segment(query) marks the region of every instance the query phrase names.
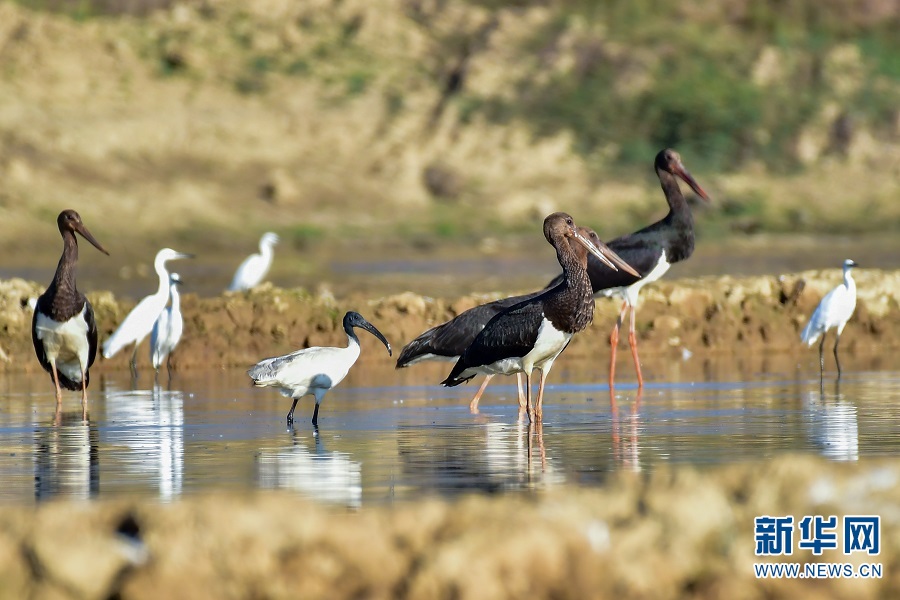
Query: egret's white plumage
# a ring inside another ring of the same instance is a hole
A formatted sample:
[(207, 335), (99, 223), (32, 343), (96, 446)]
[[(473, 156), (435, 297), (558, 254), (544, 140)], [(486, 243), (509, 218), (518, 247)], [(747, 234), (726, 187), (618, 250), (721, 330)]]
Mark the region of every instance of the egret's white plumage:
[(836, 334), (834, 352), (839, 378), (841, 374), (841, 369), (838, 354), (838, 345), (841, 334), (846, 324), (855, 311), (857, 295), (856, 290), (856, 285), (851, 273), (852, 268), (859, 266), (852, 260), (848, 259), (843, 262), (843, 280), (842, 284), (831, 290), (820, 302), (801, 334), (801, 340), (808, 346), (812, 346), (821, 335), (822, 339), (819, 346), (820, 364), (820, 371), (824, 371), (824, 362), (823, 347), (827, 331), (836, 327)]
[(111, 358), (124, 347), (131, 343), (135, 345), (131, 361), (132, 367), (135, 366), (137, 348), (141, 342), (151, 331), (155, 322), (165, 308), (169, 298), (169, 274), (166, 268), (166, 263), (171, 260), (189, 258), (193, 255), (178, 252), (169, 248), (164, 248), (157, 253), (154, 262), (154, 268), (159, 277), (159, 287), (156, 293), (141, 300), (125, 318), (114, 333), (109, 337), (103, 345), (103, 358)]
[(268, 272), (273, 261), (273, 248), (280, 240), (276, 233), (268, 232), (261, 237), (259, 245), (259, 253), (253, 254), (244, 260), (238, 268), (227, 291), (239, 291), (248, 290), (260, 284)]
[(164, 361), (169, 369), (169, 362), (170, 354), (179, 343), (183, 330), (183, 319), (180, 308), (180, 296), (177, 288), (182, 282), (179, 274), (174, 272), (169, 275), (170, 304), (161, 312), (154, 325), (151, 334), (150, 354), (151, 362), (157, 372)]
[(375, 327), (356, 312), (351, 311), (346, 313), (343, 319), (343, 328), (348, 338), (348, 345), (342, 348), (334, 347), (313, 347), (299, 350), (283, 356), (264, 359), (247, 371), (256, 387), (276, 387), (285, 396), (293, 398), (293, 404), (287, 416), (288, 427), (292, 424), (294, 410), (299, 399), (307, 395), (314, 395), (316, 403), (312, 420), (313, 426), (317, 425), (317, 417), (320, 403), (325, 394), (342, 381), (358, 358), (360, 353), (359, 340), (354, 331), (353, 327), (360, 327), (370, 332), (383, 342), (391, 355), (391, 346), (384, 337)]

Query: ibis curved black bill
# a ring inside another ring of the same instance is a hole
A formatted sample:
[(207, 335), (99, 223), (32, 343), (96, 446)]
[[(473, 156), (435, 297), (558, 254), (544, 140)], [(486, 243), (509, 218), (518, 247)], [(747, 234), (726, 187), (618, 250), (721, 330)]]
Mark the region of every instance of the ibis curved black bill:
[(628, 273), (640, 278), (640, 274), (619, 256), (604, 244), (599, 247), (576, 231), (575, 238), (602, 262), (615, 271), (621, 269)]
[(363, 319), (362, 322), (358, 323), (357, 326), (361, 327), (372, 334), (380, 340), (384, 344), (387, 349), (389, 356), (392, 356), (392, 350), (390, 344), (380, 331), (373, 325), (367, 321)]

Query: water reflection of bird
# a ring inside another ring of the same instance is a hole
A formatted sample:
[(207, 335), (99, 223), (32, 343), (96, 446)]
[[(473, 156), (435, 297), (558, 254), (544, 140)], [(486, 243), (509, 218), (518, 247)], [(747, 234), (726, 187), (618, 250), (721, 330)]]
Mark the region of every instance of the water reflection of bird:
[(42, 500), (63, 496), (73, 499), (89, 499), (97, 496), (99, 492), (99, 444), (97, 427), (83, 421), (82, 415), (73, 412), (59, 414), (53, 427), (39, 427), (35, 429), (34, 444), (34, 483), (35, 499)]
[(820, 375), (824, 375), (824, 357), (823, 348), (827, 331), (836, 327), (836, 335), (833, 351), (837, 368), (838, 380), (841, 376), (841, 367), (838, 355), (838, 346), (841, 334), (846, 324), (853, 314), (856, 306), (856, 285), (851, 273), (852, 269), (859, 265), (852, 260), (848, 259), (843, 262), (843, 283), (833, 289), (821, 300), (801, 334), (801, 340), (808, 346), (812, 346), (821, 335), (821, 340), (819, 345)]
[(102, 433), (104, 446), (108, 448), (125, 448), (126, 452), (121, 461), (131, 474), (145, 477), (158, 491), (160, 500), (170, 500), (182, 494), (184, 469), (184, 391), (167, 391), (155, 384), (151, 391), (108, 391), (106, 401), (106, 415), (108, 423), (116, 423), (115, 427), (105, 428)]
[(361, 463), (352, 460), (348, 454), (336, 451), (326, 452), (320, 435), (314, 436), (315, 442), (314, 453), (307, 449), (298, 436), (296, 430), (291, 430), (292, 445), (286, 448), (261, 450), (257, 457), (257, 478), (259, 487), (267, 489), (283, 489), (294, 490), (314, 499), (354, 508), (360, 507), (362, 503), (362, 490)]
[[(592, 320), (594, 303), (586, 270), (588, 252), (592, 252), (612, 269), (620, 267), (628, 271), (629, 265), (607, 249), (601, 250), (578, 233), (572, 217), (565, 213), (553, 213), (544, 220), (544, 236), (556, 249), (558, 261), (563, 269), (563, 280), (557, 286), (509, 308), (492, 318), (460, 357), (450, 374), (442, 383), (446, 386), (458, 385), (478, 374), (509, 374), (523, 372), (526, 378), (526, 403), (530, 419), (541, 419), (544, 386), (547, 375), (555, 360), (568, 344), (574, 334), (586, 328)], [(536, 368), (541, 371), (537, 401), (531, 402), (531, 371)]]
[(273, 248), (280, 240), (276, 233), (268, 232), (261, 237), (259, 245), (259, 253), (252, 254), (243, 261), (236, 271), (232, 281), (227, 291), (237, 291), (248, 290), (260, 284), (268, 272), (273, 260)]
[[(623, 300), (621, 310), (611, 335), (610, 342), (612, 349), (609, 380), (610, 386), (614, 385), (616, 353), (620, 329), (626, 313), (630, 310), (629, 342), (636, 370), (639, 387), (644, 385), (637, 348), (635, 324), (635, 309), (640, 291), (644, 286), (661, 278), (674, 263), (688, 259), (694, 251), (694, 224), (691, 211), (675, 177), (682, 178), (701, 198), (708, 199), (707, 195), (682, 164), (681, 156), (672, 149), (665, 149), (658, 153), (654, 162), (655, 169), (669, 206), (669, 212), (663, 219), (636, 232), (620, 237), (608, 242), (609, 247), (639, 272), (640, 278), (623, 271), (612, 272), (601, 263), (589, 257), (588, 270), (594, 294), (598, 296), (618, 297)], [(558, 282), (559, 277), (550, 284)]]
[(806, 395), (805, 406), (808, 422), (810, 439), (819, 449), (823, 456), (834, 460), (849, 461), (858, 461), (859, 449), (857, 407), (847, 400), (838, 392), (830, 397), (822, 391), (810, 392)]
[(132, 370), (136, 370), (136, 357), (138, 347), (145, 337), (150, 334), (154, 324), (165, 308), (169, 298), (170, 277), (165, 264), (171, 260), (190, 258), (193, 255), (178, 252), (169, 248), (164, 248), (157, 253), (154, 262), (154, 268), (159, 277), (159, 286), (157, 292), (141, 300), (125, 318), (116, 330), (106, 341), (103, 346), (103, 357), (109, 359), (126, 346), (133, 343), (134, 349), (131, 359)]
[[(643, 389), (639, 387), (636, 394), (635, 399), (628, 414), (623, 421), (620, 416), (614, 390), (610, 387), (610, 401), (612, 425), (613, 455), (614, 460), (627, 470), (636, 472), (641, 471), (638, 433), (639, 411), (642, 398)], [(622, 436), (623, 425), (627, 428), (626, 436)]]
[[(529, 294), (505, 298), (471, 308), (442, 324), (429, 329), (407, 344), (401, 351), (395, 368), (403, 368), (424, 361), (430, 360), (455, 362), (481, 331), (491, 318), (513, 306), (541, 294), (545, 289)], [(489, 372), (470, 403), (471, 412), (477, 414), (480, 398), (494, 374)], [(578, 232), (599, 248), (604, 247), (596, 232), (586, 227), (578, 226)], [(517, 392), (520, 406), (525, 404), (521, 373), (517, 373)]]
[(63, 251), (53, 278), (48, 288), (37, 300), (32, 322), (32, 340), (36, 355), (42, 367), (50, 373), (56, 392), (56, 414), (59, 419), (62, 406), (61, 388), (82, 392), (82, 419), (87, 420), (87, 388), (89, 384), (89, 368), (95, 360), (97, 349), (97, 329), (93, 309), (84, 295), (77, 290), (75, 277), (78, 254), (77, 232), (104, 254), (109, 254), (85, 227), (78, 213), (73, 210), (64, 210), (58, 216), (57, 223), (64, 245)]
[(151, 362), (157, 373), (164, 360), (166, 364), (167, 370), (171, 374), (170, 360), (172, 351), (176, 348), (181, 338), (183, 330), (183, 319), (180, 308), (180, 299), (178, 288), (182, 281), (178, 273), (171, 273), (169, 277), (170, 285), (169, 284), (171, 304), (162, 311), (154, 324), (151, 334), (150, 353)]
[(287, 423), (289, 428), (293, 422), (293, 413), (299, 399), (306, 395), (314, 395), (316, 403), (311, 423), (316, 427), (320, 402), (326, 393), (342, 381), (358, 358), (360, 353), (359, 340), (353, 328), (357, 327), (367, 330), (378, 338), (386, 347), (390, 356), (392, 351), (389, 343), (377, 328), (356, 312), (348, 311), (343, 318), (343, 327), (348, 339), (348, 344), (345, 348), (329, 347), (314, 347), (299, 350), (283, 356), (264, 359), (247, 371), (255, 386), (260, 387), (277, 387), (284, 396), (293, 398), (293, 404), (287, 416)]

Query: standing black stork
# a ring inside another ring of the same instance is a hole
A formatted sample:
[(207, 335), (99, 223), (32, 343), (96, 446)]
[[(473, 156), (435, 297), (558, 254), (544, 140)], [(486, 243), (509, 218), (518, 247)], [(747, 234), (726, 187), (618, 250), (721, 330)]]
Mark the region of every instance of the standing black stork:
[[(608, 241), (608, 246), (639, 272), (640, 278), (622, 271), (611, 271), (590, 256), (587, 269), (595, 296), (618, 297), (623, 299), (622, 307), (610, 338), (611, 351), (609, 385), (614, 386), (616, 352), (619, 336), (619, 331), (627, 310), (631, 310), (630, 318), (629, 341), (636, 369), (639, 387), (644, 386), (638, 354), (635, 327), (635, 308), (640, 290), (646, 285), (661, 278), (673, 263), (688, 259), (694, 251), (694, 224), (691, 211), (675, 177), (683, 179), (702, 199), (709, 200), (708, 196), (683, 165), (679, 154), (671, 149), (665, 149), (656, 154), (655, 169), (670, 208), (668, 214), (661, 220), (636, 232)], [(560, 277), (548, 284), (548, 288), (559, 283)]]
[(32, 324), (32, 340), (38, 360), (44, 369), (50, 373), (56, 389), (56, 409), (57, 421), (61, 413), (62, 400), (61, 387), (82, 393), (82, 419), (87, 421), (87, 388), (89, 384), (89, 368), (95, 360), (97, 349), (97, 329), (92, 307), (84, 295), (77, 290), (75, 277), (78, 254), (77, 232), (104, 254), (109, 254), (85, 227), (78, 213), (70, 209), (60, 213), (57, 220), (58, 227), (63, 239), (64, 248), (53, 279), (47, 290), (37, 299)]
[[(526, 403), (530, 420), (542, 419), (542, 401), (545, 381), (553, 362), (568, 344), (574, 334), (586, 328), (592, 320), (594, 304), (590, 282), (586, 269), (589, 251), (614, 270), (618, 266), (639, 276), (637, 272), (605, 246), (600, 249), (577, 232), (571, 215), (557, 211), (544, 220), (544, 235), (556, 250), (558, 260), (563, 270), (562, 281), (554, 287), (504, 310), (489, 321), (462, 354), (451, 372), (442, 384), (446, 386), (456, 386), (479, 374), (501, 374), (524, 373), (526, 378)], [(532, 404), (531, 373), (535, 368), (540, 369), (541, 374), (537, 402)]]
[[(401, 351), (396, 364), (397, 369), (403, 368), (425, 361), (457, 361), (461, 355), (485, 326), (491, 318), (510, 307), (537, 296), (547, 290), (540, 290), (533, 293), (505, 298), (471, 308), (451, 319), (424, 332), (406, 345)], [(577, 231), (599, 249), (606, 248), (595, 231), (587, 227), (578, 226)], [(480, 398), (494, 374), (489, 372), (470, 403), (470, 411), (477, 414)], [(520, 406), (524, 407), (526, 402), (522, 382), (522, 374), (517, 372), (517, 392)]]

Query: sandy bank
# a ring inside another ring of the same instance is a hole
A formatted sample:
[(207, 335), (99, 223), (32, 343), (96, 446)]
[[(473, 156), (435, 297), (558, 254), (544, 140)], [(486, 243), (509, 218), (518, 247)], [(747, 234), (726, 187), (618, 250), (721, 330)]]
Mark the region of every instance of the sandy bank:
[[(315, 296), (302, 289), (286, 290), (264, 285), (255, 291), (208, 298), (186, 295), (183, 300), (185, 327), (183, 341), (173, 356), (173, 365), (179, 369), (250, 365), (261, 358), (312, 345), (344, 344), (340, 320), (346, 310), (357, 310), (375, 323), (397, 350), (422, 331), (475, 305), (503, 295), (498, 293), (437, 300), (408, 292), (375, 299), (354, 295), (337, 299), (330, 296)], [(747, 352), (801, 352), (799, 333), (821, 296), (840, 281), (839, 270), (807, 271), (781, 280), (771, 277), (685, 279), (661, 282), (643, 291), (637, 322), (641, 354), (680, 353), (684, 348), (696, 354)], [(858, 308), (842, 339), (843, 351), (900, 347), (900, 271), (859, 270), (856, 274), (859, 290)], [(32, 313), (27, 300), (43, 292), (43, 285), (14, 279), (0, 282), (0, 368), (7, 370), (34, 370), (40, 368), (33, 355), (30, 332)], [(608, 336), (619, 309), (618, 301), (602, 299), (597, 302), (594, 323), (584, 334), (578, 335), (566, 352), (567, 356), (582, 356), (608, 345)], [(104, 291), (87, 294), (94, 307), (102, 341), (111, 333), (133, 305)], [(94, 370), (126, 368), (130, 353), (124, 352), (107, 361), (99, 357)], [(382, 352), (363, 352), (361, 360), (390, 360)], [(147, 341), (139, 351), (139, 360), (147, 364)]]

